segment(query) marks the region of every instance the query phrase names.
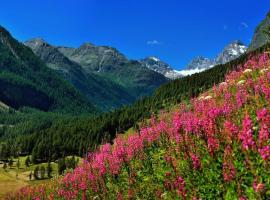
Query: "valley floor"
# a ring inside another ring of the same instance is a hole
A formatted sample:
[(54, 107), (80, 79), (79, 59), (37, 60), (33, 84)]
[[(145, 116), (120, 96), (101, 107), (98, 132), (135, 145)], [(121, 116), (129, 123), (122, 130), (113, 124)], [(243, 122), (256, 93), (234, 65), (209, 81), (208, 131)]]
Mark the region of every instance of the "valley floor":
[[(25, 162), (26, 156), (24, 157), (19, 157), (20, 162), (20, 166), (18, 170), (16, 166), (17, 158), (13, 159), (14, 161), (13, 165), (14, 166), (10, 167), (8, 165), (6, 169), (3, 168), (3, 163), (0, 163), (0, 200), (5, 198), (3, 197), (9, 193), (11, 193), (17, 191), (22, 188), (26, 186), (37, 185), (43, 184), (49, 182), (50, 182), (51, 179), (46, 178), (41, 180), (35, 180), (33, 174), (31, 180), (30, 180), (29, 176), (32, 171), (32, 175), (33, 173), (36, 166), (38, 166), (31, 163), (29, 167), (25, 167)], [(51, 165), (53, 169), (52, 175), (55, 176), (57, 173), (57, 163), (51, 161)], [(44, 166), (46, 169), (47, 163), (40, 163), (42, 164), (37, 164), (40, 166)], [(81, 158), (80, 161), (81, 163)]]

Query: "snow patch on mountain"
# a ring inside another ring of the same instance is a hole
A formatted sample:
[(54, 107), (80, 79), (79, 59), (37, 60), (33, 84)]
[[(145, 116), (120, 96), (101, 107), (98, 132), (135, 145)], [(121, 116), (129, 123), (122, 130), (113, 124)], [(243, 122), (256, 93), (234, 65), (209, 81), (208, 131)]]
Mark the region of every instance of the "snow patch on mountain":
[(243, 54), (247, 51), (247, 47), (240, 41), (238, 40), (231, 43), (224, 48), (222, 52), (218, 54), (215, 58), (212, 59), (201, 56), (198, 56), (193, 59), (184, 69), (185, 70), (175, 70), (168, 64), (160, 60), (159, 58), (152, 56), (140, 60), (141, 64), (150, 69), (161, 74), (170, 79), (174, 79), (179, 78), (201, 72), (208, 69), (220, 64), (224, 64), (239, 57), (239, 56)]
[(153, 56), (151, 56), (140, 60), (139, 62), (144, 66), (154, 71), (164, 75), (166, 77), (170, 79), (175, 79), (181, 77), (182, 77), (182, 75), (174, 71), (174, 69), (168, 64), (162, 61), (158, 58)]

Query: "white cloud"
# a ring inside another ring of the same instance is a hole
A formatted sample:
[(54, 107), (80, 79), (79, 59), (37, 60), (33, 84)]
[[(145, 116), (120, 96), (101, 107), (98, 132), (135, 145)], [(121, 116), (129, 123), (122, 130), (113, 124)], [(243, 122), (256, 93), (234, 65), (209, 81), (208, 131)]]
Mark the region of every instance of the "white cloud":
[(244, 28), (248, 28), (249, 27), (247, 23), (245, 22), (241, 22), (241, 26)]
[(149, 40), (151, 41), (147, 41), (147, 45), (162, 45), (163, 43), (157, 40)]
[(241, 31), (249, 28), (248, 24), (246, 22), (242, 22), (239, 24), (239, 28), (237, 28)]

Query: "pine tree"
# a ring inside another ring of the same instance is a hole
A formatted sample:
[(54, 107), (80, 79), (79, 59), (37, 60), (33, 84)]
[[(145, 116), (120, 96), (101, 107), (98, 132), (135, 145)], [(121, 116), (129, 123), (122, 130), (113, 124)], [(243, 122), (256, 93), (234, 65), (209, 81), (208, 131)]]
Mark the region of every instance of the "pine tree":
[(33, 174), (35, 179), (38, 180), (39, 178), (39, 166), (36, 166), (34, 170), (34, 174)]
[(270, 41), (270, 26), (268, 26), (264, 31), (263, 30), (264, 34), (266, 34), (268, 38), (268, 41)]
[(11, 158), (8, 163), (10, 169), (13, 165), (13, 160)]
[(65, 158), (60, 158), (58, 161), (58, 173), (59, 175), (63, 174), (64, 170), (65, 172), (66, 167)]
[(6, 162), (4, 162), (3, 169), (6, 170), (7, 166)]
[(44, 179), (45, 175), (45, 168), (46, 167), (42, 166), (40, 168), (40, 178), (43, 179)]
[(28, 155), (25, 161), (25, 166), (28, 167), (30, 166), (30, 162), (31, 162), (29, 157)]
[(48, 162), (47, 169), (47, 174), (48, 178), (51, 178), (52, 172), (53, 170), (50, 162)]
[(16, 166), (18, 170), (20, 167), (20, 160), (18, 159), (16, 163)]
[(29, 175), (29, 179), (31, 182), (32, 178), (32, 170)]

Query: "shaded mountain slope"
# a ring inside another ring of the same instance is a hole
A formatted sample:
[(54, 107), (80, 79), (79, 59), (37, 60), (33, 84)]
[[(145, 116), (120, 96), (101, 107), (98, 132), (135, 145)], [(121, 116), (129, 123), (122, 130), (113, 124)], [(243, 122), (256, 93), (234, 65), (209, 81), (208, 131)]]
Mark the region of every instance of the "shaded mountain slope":
[(37, 56), (39, 56), (47, 65), (49, 67), (55, 70), (64, 78), (68, 81), (77, 89), (88, 98), (90, 102), (94, 103), (98, 108), (104, 111), (119, 107), (123, 105), (132, 103), (136, 99), (130, 95), (123, 87), (101, 77), (97, 74), (90, 72), (86, 73), (86, 72), (80, 65), (75, 62), (70, 60), (65, 56), (55, 47), (49, 44), (41, 39), (33, 39), (26, 42), (25, 41), (25, 45), (29, 46)]
[(0, 27), (0, 100), (12, 107), (17, 109), (21, 107), (26, 106), (35, 108), (46, 111), (51, 110), (68, 112), (93, 111), (97, 110), (87, 100), (70, 85), (53, 72), (51, 69), (47, 68), (45, 64), (37, 57), (33, 53), (30, 49), (17, 41), (2, 27)]
[(136, 98), (147, 95), (151, 94), (153, 91), (155, 89), (162, 84), (168, 82), (168, 79), (162, 75), (147, 68), (137, 61), (129, 60), (122, 54), (116, 49), (111, 47), (105, 46), (96, 46), (90, 43), (85, 43), (78, 48), (58, 47), (59, 51), (61, 52), (71, 60), (81, 65), (86, 72), (98, 74), (102, 77), (112, 81), (115, 83), (120, 85), (126, 89), (132, 96)]

